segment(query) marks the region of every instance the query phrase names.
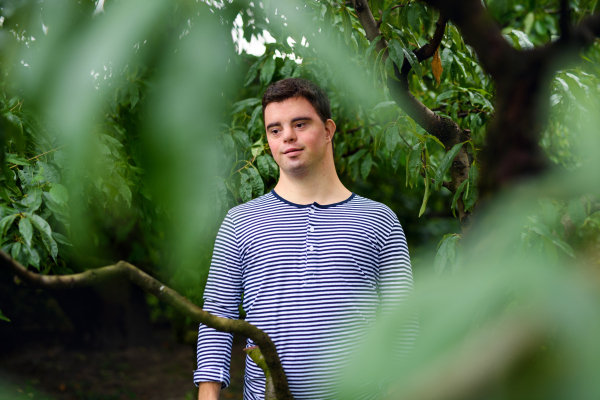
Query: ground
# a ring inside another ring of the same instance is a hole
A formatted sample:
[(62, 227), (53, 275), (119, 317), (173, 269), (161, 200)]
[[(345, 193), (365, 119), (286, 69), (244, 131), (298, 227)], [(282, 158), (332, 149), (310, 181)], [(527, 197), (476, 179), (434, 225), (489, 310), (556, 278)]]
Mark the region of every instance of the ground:
[[(187, 400), (197, 399), (197, 390), (192, 381), (192, 372), (196, 367), (195, 349), (193, 345), (178, 344), (171, 340), (166, 340), (159, 346), (151, 348), (133, 348), (116, 351), (81, 351), (67, 350), (63, 347), (43, 348), (33, 345), (25, 349), (18, 349), (0, 354), (0, 400), (23, 400), (27, 399), (60, 400)], [(241, 399), (243, 386), (244, 352), (245, 338), (235, 338), (233, 351), (231, 371), (232, 377), (231, 386), (221, 392), (221, 399)]]

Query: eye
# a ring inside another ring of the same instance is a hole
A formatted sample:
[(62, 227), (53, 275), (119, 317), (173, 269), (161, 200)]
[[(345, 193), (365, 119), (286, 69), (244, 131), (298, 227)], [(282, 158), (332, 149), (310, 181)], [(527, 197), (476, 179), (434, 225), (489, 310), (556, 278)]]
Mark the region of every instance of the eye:
[(306, 124), (306, 122), (298, 122), (296, 125), (297, 128), (301, 128), (305, 126)]
[(280, 133), (280, 130), (278, 128), (274, 128), (270, 130), (270, 132), (272, 135), (276, 135)]

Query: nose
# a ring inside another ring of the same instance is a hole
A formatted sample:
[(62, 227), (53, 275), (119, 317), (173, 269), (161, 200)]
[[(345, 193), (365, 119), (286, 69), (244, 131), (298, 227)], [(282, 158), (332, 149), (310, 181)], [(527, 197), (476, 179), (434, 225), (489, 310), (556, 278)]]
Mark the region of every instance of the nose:
[(294, 130), (291, 126), (287, 126), (289, 127), (284, 127), (282, 137), (283, 141), (287, 143), (292, 142), (294, 142), (297, 138), (296, 134)]

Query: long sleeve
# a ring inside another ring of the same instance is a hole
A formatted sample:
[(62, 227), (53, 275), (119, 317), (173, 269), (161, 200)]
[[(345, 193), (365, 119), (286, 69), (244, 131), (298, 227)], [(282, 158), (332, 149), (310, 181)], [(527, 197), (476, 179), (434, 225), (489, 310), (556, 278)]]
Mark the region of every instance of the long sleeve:
[[(394, 224), (380, 252), (379, 265), (379, 285), (380, 315), (384, 317), (397, 311), (400, 304), (412, 294), (414, 288), (412, 272), (409, 254), (405, 236), (398, 219), (394, 215)], [(398, 335), (398, 341), (394, 344), (400, 355), (406, 355), (413, 347), (419, 331), (418, 317), (416, 311), (412, 311), (399, 328)]]
[[(233, 221), (228, 213), (222, 224), (217, 235), (207, 282), (204, 294), (204, 310), (217, 316), (233, 319), (239, 319), (239, 311), (238, 307), (241, 301), (242, 289), (242, 280), (241, 265)], [(197, 368), (194, 372), (194, 383), (198, 386), (200, 382), (210, 381), (221, 382), (224, 389), (230, 382), (230, 366), (233, 335), (228, 333), (219, 332), (200, 323), (197, 348)]]

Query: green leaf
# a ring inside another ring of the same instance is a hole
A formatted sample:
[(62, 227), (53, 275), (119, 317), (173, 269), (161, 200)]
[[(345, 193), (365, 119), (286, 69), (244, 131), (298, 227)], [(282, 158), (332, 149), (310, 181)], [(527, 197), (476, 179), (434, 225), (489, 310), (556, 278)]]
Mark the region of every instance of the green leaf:
[(252, 199), (252, 185), (250, 181), (251, 177), (245, 170), (240, 172), (241, 174), (241, 179), (239, 191), (240, 196), (243, 202), (246, 202)]
[(418, 78), (419, 76), (419, 79), (422, 75), (422, 71), (421, 66), (416, 56), (413, 52), (409, 50), (403, 49), (405, 56), (408, 60), (412, 68), (415, 72)]
[(245, 149), (249, 148), (252, 144), (248, 136), (245, 132), (239, 131), (234, 131), (233, 136), (236, 141), (241, 145), (243, 149)]
[(133, 110), (136, 104), (138, 103), (140, 95), (139, 88), (137, 84), (132, 84), (129, 89), (131, 106), (129, 107)]
[(418, 33), (420, 32), (420, 11), (421, 11), (417, 5), (416, 2), (412, 2), (408, 4), (404, 7), (408, 7), (408, 11), (407, 9), (408, 15), (408, 20), (410, 28), (415, 32)]
[(34, 211), (38, 210), (41, 205), (42, 201), (42, 190), (39, 188), (31, 188), (28, 192), (26, 196), (21, 201), (22, 204), (28, 208), (30, 212), (34, 212)]
[(258, 157), (256, 161), (257, 161), (257, 167), (260, 174), (266, 179), (270, 177), (277, 178), (277, 174), (278, 168), (276, 164), (271, 156), (267, 154), (263, 154)]
[(262, 196), (264, 193), (264, 183), (260, 175), (256, 169), (252, 167), (251, 167), (247, 169), (247, 170), (250, 176), (250, 181), (254, 195), (257, 197)]
[(387, 151), (391, 153), (393, 152), (400, 140), (400, 136), (399, 134), (398, 127), (395, 123), (386, 131), (385, 142)]
[(16, 260), (19, 260), (20, 252), (21, 254), (22, 243), (20, 242), (15, 242), (12, 247), (11, 250), (11, 257)]
[(435, 136), (426, 134), (427, 135), (423, 135), (423, 137), (429, 138), (433, 140), (438, 144), (444, 149), (445, 149), (445, 147), (441, 141), (436, 137)]
[(271, 175), (274, 179), (277, 179), (278, 178), (279, 168), (278, 164), (275, 161), (272, 156), (267, 154), (268, 155), (265, 155), (270, 165), (270, 169)]
[(33, 235), (33, 228), (31, 222), (28, 217), (25, 217), (20, 220), (18, 225), (19, 229), (19, 231), (25, 242), (28, 247), (31, 247), (31, 243)]
[(427, 202), (430, 195), (430, 189), (429, 191), (430, 181), (429, 176), (427, 170), (425, 170), (425, 176), (424, 181), (425, 187), (425, 191), (421, 208), (419, 212), (419, 217), (423, 214), (426, 208)]
[(393, 154), (391, 158), (391, 164), (394, 171), (395, 173), (397, 170), (400, 162), (400, 158), (402, 154), (402, 150), (399, 148), (397, 148)]
[(385, 52), (385, 48), (381, 50), (380, 50), (375, 59), (374, 67), (373, 72), (373, 78), (375, 82), (377, 81), (378, 77), (379, 75), (380, 77), (380, 67), (382, 62), (383, 56)]
[(371, 153), (367, 153), (361, 164), (361, 169), (360, 169), (363, 179), (366, 180), (369, 174), (372, 167), (373, 162), (372, 158)]
[(55, 167), (50, 164), (45, 163), (41, 161), (38, 161), (38, 163), (43, 169), (43, 176), (48, 183), (52, 183), (52, 184), (61, 182), (60, 181), (60, 175), (58, 171)]
[(478, 196), (477, 184), (478, 174), (478, 169), (475, 162), (471, 166), (469, 171), (468, 184), (469, 188), (466, 191), (463, 197), (463, 201), (465, 206), (465, 211), (471, 210), (477, 200)]
[(387, 19), (394, 6), (396, 5), (396, 1), (391, 1), (387, 9), (384, 10), (381, 18), (380, 25), (386, 22)]
[(227, 187), (225, 181), (222, 177), (217, 176), (214, 180), (214, 187), (213, 185), (214, 193), (214, 198), (217, 210), (217, 214), (220, 214), (222, 210), (227, 208), (228, 203), (227, 198)]
[(55, 241), (52, 236), (52, 231), (49, 225), (46, 220), (37, 215), (31, 216), (31, 221), (33, 225), (41, 234), (43, 243), (48, 251), (51, 255), (55, 262), (58, 252), (58, 247)]
[(457, 254), (458, 255), (460, 235), (454, 234), (446, 234), (442, 239), (438, 245), (438, 250), (435, 257), (434, 262), (434, 271), (438, 274), (442, 273), (447, 261), (450, 261), (455, 267), (458, 260)]
[(57, 214), (61, 214), (67, 216), (69, 215), (69, 211), (67, 205), (65, 204), (60, 204), (56, 202), (48, 192), (43, 192), (43, 196), (45, 205), (54, 213)]
[(60, 184), (57, 184), (53, 185), (49, 193), (54, 201), (59, 204), (66, 204), (69, 198), (67, 189), (62, 185)]
[(122, 150), (124, 146), (123, 145), (120, 141), (113, 137), (109, 135), (105, 134), (100, 134), (100, 139), (110, 147), (114, 150), (111, 152), (115, 155), (117, 155), (119, 150)]
[(568, 205), (568, 210), (569, 216), (571, 220), (578, 229), (584, 224), (587, 217), (587, 214), (583, 205), (583, 204), (579, 198), (577, 198), (570, 201)]
[(388, 52), (390, 57), (399, 69), (401, 69), (404, 61), (404, 50), (400, 43), (397, 39), (392, 39), (388, 45)]
[(2, 237), (5, 237), (9, 228), (10, 228), (15, 219), (18, 215), (19, 214), (13, 214), (3, 218), (0, 222), (0, 231), (2, 235)]
[(451, 208), (454, 216), (456, 218), (455, 209), (458, 201), (462, 192), (464, 191), (465, 187), (468, 183), (468, 179), (465, 179), (457, 189), (454, 195)]
[(258, 157), (257, 158), (256, 162), (259, 173), (264, 177), (267, 178), (271, 176), (270, 171), (270, 167), (269, 163), (266, 158), (265, 155), (262, 155)]
[(228, 134), (224, 134), (222, 137), (224, 147), (226, 151), (230, 151), (234, 149), (235, 145), (233, 138)]
[(258, 115), (261, 115), (262, 109), (262, 105), (260, 105), (256, 107), (253, 112), (250, 120), (247, 126), (248, 131), (251, 131), (254, 126), (255, 122), (256, 119)]
[(268, 85), (271, 81), (273, 77), (276, 65), (276, 60), (271, 56), (269, 56), (263, 66), (260, 73), (260, 80), (261, 84), (266, 85)]
[(534, 48), (533, 44), (530, 40), (526, 33), (518, 30), (514, 30), (510, 33), (514, 35), (515, 35), (518, 41), (521, 50), (530, 50)]
[(441, 101), (451, 97), (454, 93), (459, 92), (456, 90), (448, 90), (448, 91), (441, 93), (436, 99), (436, 104), (439, 104)]
[(381, 40), (383, 36), (381, 35), (379, 35), (371, 42), (367, 49), (365, 53), (365, 60), (369, 61), (372, 52), (373, 52), (376, 47), (377, 43)]
[(10, 319), (5, 316), (0, 309), (0, 320), (4, 320), (5, 321), (10, 322)]
[(55, 241), (62, 244), (69, 246), (72, 246), (72, 244), (67, 237), (57, 232), (52, 232), (52, 236)]
[[(113, 181), (116, 187), (119, 194), (121, 195), (128, 205), (128, 207), (131, 207), (132, 193), (128, 185), (126, 180), (122, 177), (120, 173), (117, 172), (112, 175)], [(54, 195), (53, 198), (54, 200)]]
[(421, 156), (422, 148), (420, 142), (415, 145), (411, 151), (408, 156), (407, 163), (407, 177), (408, 175), (407, 183), (409, 183), (412, 188), (419, 174), (420, 169), (422, 164), (421, 160)]
[(29, 263), (37, 269), (39, 270), (40, 268), (40, 257), (36, 249), (28, 246), (27, 251), (29, 255)]
[(435, 176), (435, 189), (438, 190), (441, 188), (445, 174), (446, 174), (452, 164), (452, 162), (458, 153), (465, 142), (454, 145), (452, 149), (446, 153), (444, 157), (438, 167)]
[(568, 255), (573, 258), (575, 258), (575, 255), (571, 246), (558, 238), (554, 237), (553, 242), (553, 243), (566, 253)]
[(394, 101), (385, 101), (387, 102), (382, 102), (377, 104), (373, 109), (373, 111), (376, 111), (377, 109), (390, 107), (395, 106), (396, 106), (396, 102)]
[(366, 149), (360, 149), (354, 154), (349, 157), (348, 158), (348, 165), (350, 165), (352, 164), (362, 157), (367, 151)]
[(260, 99), (256, 98), (250, 98), (243, 100), (232, 105), (233, 109), (232, 113), (230, 114), (235, 114), (243, 110), (247, 107), (252, 107), (260, 103), (261, 101)]
[(544, 219), (546, 224), (551, 230), (555, 228), (560, 222), (560, 217), (554, 204), (550, 199), (546, 198), (541, 198), (543, 199), (538, 200), (542, 207), (544, 215)]
[(251, 153), (253, 158), (255, 158), (264, 151), (264, 147), (263, 138), (261, 137), (260, 139), (253, 144), (250, 148)]
[(448, 243), (447, 239), (448, 235), (445, 235), (438, 245), (438, 249), (434, 261), (434, 270), (437, 274), (441, 274), (444, 269), (448, 259), (447, 250)]
[(13, 154), (7, 153), (5, 157), (6, 162), (18, 165), (30, 165), (30, 162), (26, 159), (16, 154)]
[(350, 39), (352, 35), (352, 26), (351, 17), (349, 13), (347, 8), (344, 8), (342, 12), (342, 19), (344, 31), (344, 37), (346, 45), (350, 45)]
[(247, 74), (245, 78), (245, 82), (244, 86), (248, 86), (249, 84), (253, 82), (257, 75), (258, 69), (260, 65), (261, 62), (266, 58), (266, 54), (265, 54), (256, 61), (249, 69)]

